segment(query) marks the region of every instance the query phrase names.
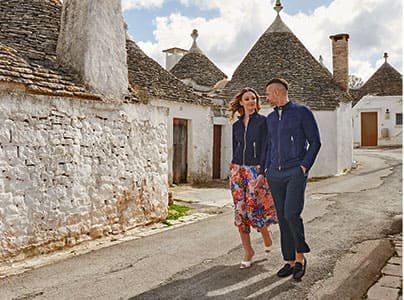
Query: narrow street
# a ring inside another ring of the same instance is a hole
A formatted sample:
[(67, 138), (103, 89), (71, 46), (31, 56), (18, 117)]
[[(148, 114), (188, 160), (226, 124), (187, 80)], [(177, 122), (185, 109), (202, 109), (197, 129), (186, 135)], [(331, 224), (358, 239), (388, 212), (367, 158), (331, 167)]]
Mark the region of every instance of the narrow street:
[(233, 223), (232, 208), (224, 201), (215, 202), (212, 198), (219, 194), (216, 190), (188, 188), (201, 205), (216, 205), (221, 207), (221, 213), (194, 223), (94, 251), (58, 262), (14, 276), (0, 279), (0, 299), (341, 299), (360, 298), (373, 281), (377, 279), (376, 275), (394, 251), (387, 239), (388, 235), (401, 232), (402, 206), (402, 149), (356, 149), (353, 154), (358, 166), (346, 175), (311, 182), (308, 186), (304, 216), (306, 236), (312, 251), (307, 257), (308, 265), (306, 275), (300, 283), (290, 278), (280, 279), (274, 274), (283, 264), (279, 248), (279, 232), (277, 226), (272, 227), (274, 234), (274, 246), (271, 254), (265, 254), (259, 234), (254, 231), (252, 238), (256, 253), (253, 266), (245, 271), (238, 268), (242, 253), (239, 237)]

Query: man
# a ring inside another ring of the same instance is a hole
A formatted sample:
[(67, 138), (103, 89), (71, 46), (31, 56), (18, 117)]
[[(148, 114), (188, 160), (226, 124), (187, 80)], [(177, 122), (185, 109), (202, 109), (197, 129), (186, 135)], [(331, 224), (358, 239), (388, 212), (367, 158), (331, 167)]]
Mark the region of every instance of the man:
[(276, 273), (280, 278), (292, 275), (295, 280), (300, 280), (305, 274), (308, 259), (303, 254), (311, 251), (305, 240), (304, 227), (301, 215), (304, 204), (304, 197), (308, 173), (314, 162), (321, 145), (318, 127), (312, 112), (305, 106), (293, 102), (288, 99), (288, 82), (281, 78), (273, 78), (266, 84), (266, 96), (269, 103), (274, 106), (274, 111), (267, 116), (268, 136), (268, 143), (265, 172), (275, 203), (279, 222), (282, 254), (286, 264)]

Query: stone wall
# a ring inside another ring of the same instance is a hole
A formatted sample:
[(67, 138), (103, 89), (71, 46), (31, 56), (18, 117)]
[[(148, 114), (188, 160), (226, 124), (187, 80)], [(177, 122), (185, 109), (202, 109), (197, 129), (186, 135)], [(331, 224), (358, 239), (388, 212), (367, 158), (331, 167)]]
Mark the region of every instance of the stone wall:
[(137, 104), (107, 104), (101, 102), (0, 92), (0, 261), (17, 256), (21, 258), (70, 246), (85, 240), (124, 231), (129, 228), (159, 220), (166, 216), (168, 199), (167, 136), (167, 109)]

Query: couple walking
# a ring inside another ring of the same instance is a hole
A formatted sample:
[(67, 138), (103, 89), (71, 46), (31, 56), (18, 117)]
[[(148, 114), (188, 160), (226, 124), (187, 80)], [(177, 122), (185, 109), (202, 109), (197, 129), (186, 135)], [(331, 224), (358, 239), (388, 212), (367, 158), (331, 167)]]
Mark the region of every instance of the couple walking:
[(268, 228), (270, 224), (279, 223), (282, 254), (286, 264), (276, 273), (280, 278), (292, 275), (294, 279), (299, 280), (304, 276), (307, 264), (307, 258), (303, 255), (311, 251), (305, 240), (304, 227), (301, 215), (304, 204), (304, 196), (309, 170), (313, 164), (321, 145), (318, 127), (312, 112), (306, 107), (288, 99), (288, 82), (281, 78), (273, 78), (266, 84), (266, 99), (275, 109), (266, 117), (259, 114), (260, 106), (258, 93), (253, 88), (244, 88), (230, 101), (228, 109), (231, 121), (237, 113), (239, 118), (233, 124), (233, 157), (230, 167), (230, 184), (235, 210), (235, 224), (238, 228), (244, 252), (244, 256), (240, 265), (242, 269), (250, 267), (255, 253), (251, 245), (250, 236), (250, 227), (256, 228), (261, 234), (264, 242), (264, 251), (269, 253), (272, 242), (271, 232)]

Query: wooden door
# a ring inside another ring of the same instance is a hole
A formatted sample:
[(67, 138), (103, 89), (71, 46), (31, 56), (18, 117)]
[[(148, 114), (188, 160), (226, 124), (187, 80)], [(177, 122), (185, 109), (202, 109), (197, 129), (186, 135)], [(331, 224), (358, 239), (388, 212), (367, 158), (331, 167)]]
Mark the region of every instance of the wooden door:
[(183, 119), (174, 119), (173, 128), (173, 183), (183, 183), (187, 182), (187, 164), (188, 166), (187, 159), (187, 120)]
[(213, 179), (220, 179), (221, 167), (221, 142), (222, 126), (220, 125), (214, 125), (213, 140)]
[(377, 117), (377, 112), (362, 112), (361, 115), (361, 145), (364, 146), (377, 146), (378, 136), (378, 130), (377, 126), (378, 122)]

